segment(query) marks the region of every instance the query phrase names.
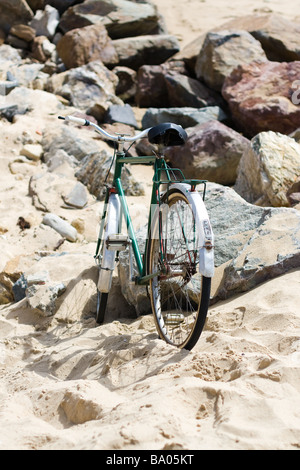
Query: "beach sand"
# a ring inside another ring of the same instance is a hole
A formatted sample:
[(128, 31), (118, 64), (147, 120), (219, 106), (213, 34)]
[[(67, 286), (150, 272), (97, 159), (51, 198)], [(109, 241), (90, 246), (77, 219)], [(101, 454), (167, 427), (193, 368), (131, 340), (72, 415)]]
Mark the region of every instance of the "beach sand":
[[(103, 203), (94, 201), (86, 210), (73, 210), (72, 215), (56, 203), (54, 191), (49, 193), (48, 204), (69, 219), (83, 218), (88, 242), (64, 245), (57, 253), (80, 254), (91, 259), (88, 275), (79, 277), (70, 295), (64, 297), (55, 318), (43, 318), (26, 306), (26, 300), (0, 307), (0, 449), (77, 450), (99, 449), (104, 450), (175, 450), (224, 449), (233, 450), (300, 449), (300, 270), (295, 270), (262, 284), (251, 291), (210, 307), (206, 327), (193, 351), (178, 350), (158, 339), (151, 315), (132, 319), (113, 320), (97, 328), (93, 319), (80, 316), (91, 295), (93, 256), (95, 247), (95, 224)], [(34, 253), (49, 249), (50, 239), (42, 247), (39, 225), (43, 216), (34, 207), (28, 193), (28, 178), (41, 170), (33, 165), (22, 166), (12, 175), (7, 166), (18, 156), (21, 146), (19, 137), (25, 130), (39, 138), (44, 127), (50, 125), (55, 110), (49, 109), (47, 116), (20, 117), (14, 125), (0, 122), (1, 135), (5, 143), (0, 150), (0, 226), (1, 272), (9, 262), (12, 271), (24, 262), (28, 269), (38, 261)], [(154, 0), (165, 19), (169, 32), (176, 35), (183, 47), (203, 33), (235, 17), (256, 12), (277, 12), (290, 19), (299, 18), (299, 1), (239, 1), (229, 5), (224, 0), (174, 2), (170, 0)], [(139, 223), (143, 223), (145, 198), (129, 198)], [(16, 225), (19, 216), (23, 216), (33, 224), (30, 230), (21, 232)], [(124, 308), (116, 287), (114, 301), (118, 312)], [(138, 179), (146, 178), (143, 168), (136, 168)], [(60, 280), (60, 265), (56, 262), (56, 277)], [(151, 181), (145, 185), (147, 196)]]

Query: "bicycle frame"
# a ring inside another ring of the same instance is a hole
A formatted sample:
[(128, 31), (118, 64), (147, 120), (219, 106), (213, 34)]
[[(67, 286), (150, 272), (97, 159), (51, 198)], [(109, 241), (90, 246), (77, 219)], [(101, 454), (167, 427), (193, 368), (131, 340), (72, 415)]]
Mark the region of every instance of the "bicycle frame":
[[(155, 277), (159, 273), (154, 273), (150, 275), (147, 274), (147, 257), (149, 237), (147, 237), (143, 256), (140, 250), (135, 233), (121, 180), (122, 169), (125, 163), (136, 164), (154, 164), (154, 173), (151, 200), (148, 221), (148, 234), (150, 233), (152, 220), (152, 208), (160, 204), (160, 192), (159, 188), (161, 184), (166, 184), (169, 190), (170, 185), (175, 182), (171, 177), (171, 173), (175, 171), (179, 171), (181, 175), (180, 182), (189, 183), (193, 192), (198, 184), (204, 184), (203, 199), (205, 195), (205, 180), (186, 180), (180, 170), (176, 169), (170, 169), (164, 160), (164, 156), (159, 153), (149, 156), (130, 157), (126, 155), (123, 149), (123, 142), (119, 142), (119, 148), (115, 154), (115, 165), (113, 181), (111, 187), (107, 188), (105, 197), (103, 213), (101, 219), (99, 235), (96, 251), (95, 258), (99, 258), (103, 241), (104, 226), (105, 222), (109, 198), (110, 194), (114, 193), (119, 195), (120, 200), (122, 217), (124, 215), (125, 220), (129, 236), (131, 240), (133, 253), (135, 258), (138, 271), (138, 276), (135, 282), (140, 285), (148, 285), (151, 278)], [(161, 178), (162, 172), (165, 172), (167, 179), (164, 180)]]

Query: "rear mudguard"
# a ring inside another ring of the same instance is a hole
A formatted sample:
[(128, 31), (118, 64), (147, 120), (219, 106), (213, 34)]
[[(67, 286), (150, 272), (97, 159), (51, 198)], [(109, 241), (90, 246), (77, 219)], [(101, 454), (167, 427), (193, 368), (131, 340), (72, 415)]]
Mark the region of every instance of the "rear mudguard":
[(212, 278), (214, 274), (214, 236), (207, 211), (202, 197), (200, 193), (196, 191), (191, 191), (190, 185), (183, 183), (174, 183), (169, 187), (169, 191), (173, 191), (175, 190), (179, 191), (187, 198), (189, 203), (191, 206), (194, 213), (199, 234), (199, 271), (204, 277)]

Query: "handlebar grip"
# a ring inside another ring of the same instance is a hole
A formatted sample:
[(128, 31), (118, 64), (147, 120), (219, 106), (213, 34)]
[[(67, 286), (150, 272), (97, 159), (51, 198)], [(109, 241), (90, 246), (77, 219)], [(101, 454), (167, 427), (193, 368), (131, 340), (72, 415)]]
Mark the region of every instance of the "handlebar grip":
[(64, 117), (62, 116), (58, 116), (59, 119), (61, 119), (72, 122), (76, 123), (83, 126), (89, 126), (90, 124), (90, 122), (89, 121), (82, 118), (80, 118), (72, 116), (68, 116)]

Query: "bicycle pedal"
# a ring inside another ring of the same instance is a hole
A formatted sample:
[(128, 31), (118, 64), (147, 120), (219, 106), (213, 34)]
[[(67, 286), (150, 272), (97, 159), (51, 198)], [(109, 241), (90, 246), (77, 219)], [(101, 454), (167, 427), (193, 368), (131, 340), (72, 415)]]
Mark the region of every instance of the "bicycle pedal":
[(106, 248), (110, 251), (122, 251), (126, 250), (129, 245), (131, 245), (131, 241), (127, 234), (111, 234), (107, 236), (106, 243)]

